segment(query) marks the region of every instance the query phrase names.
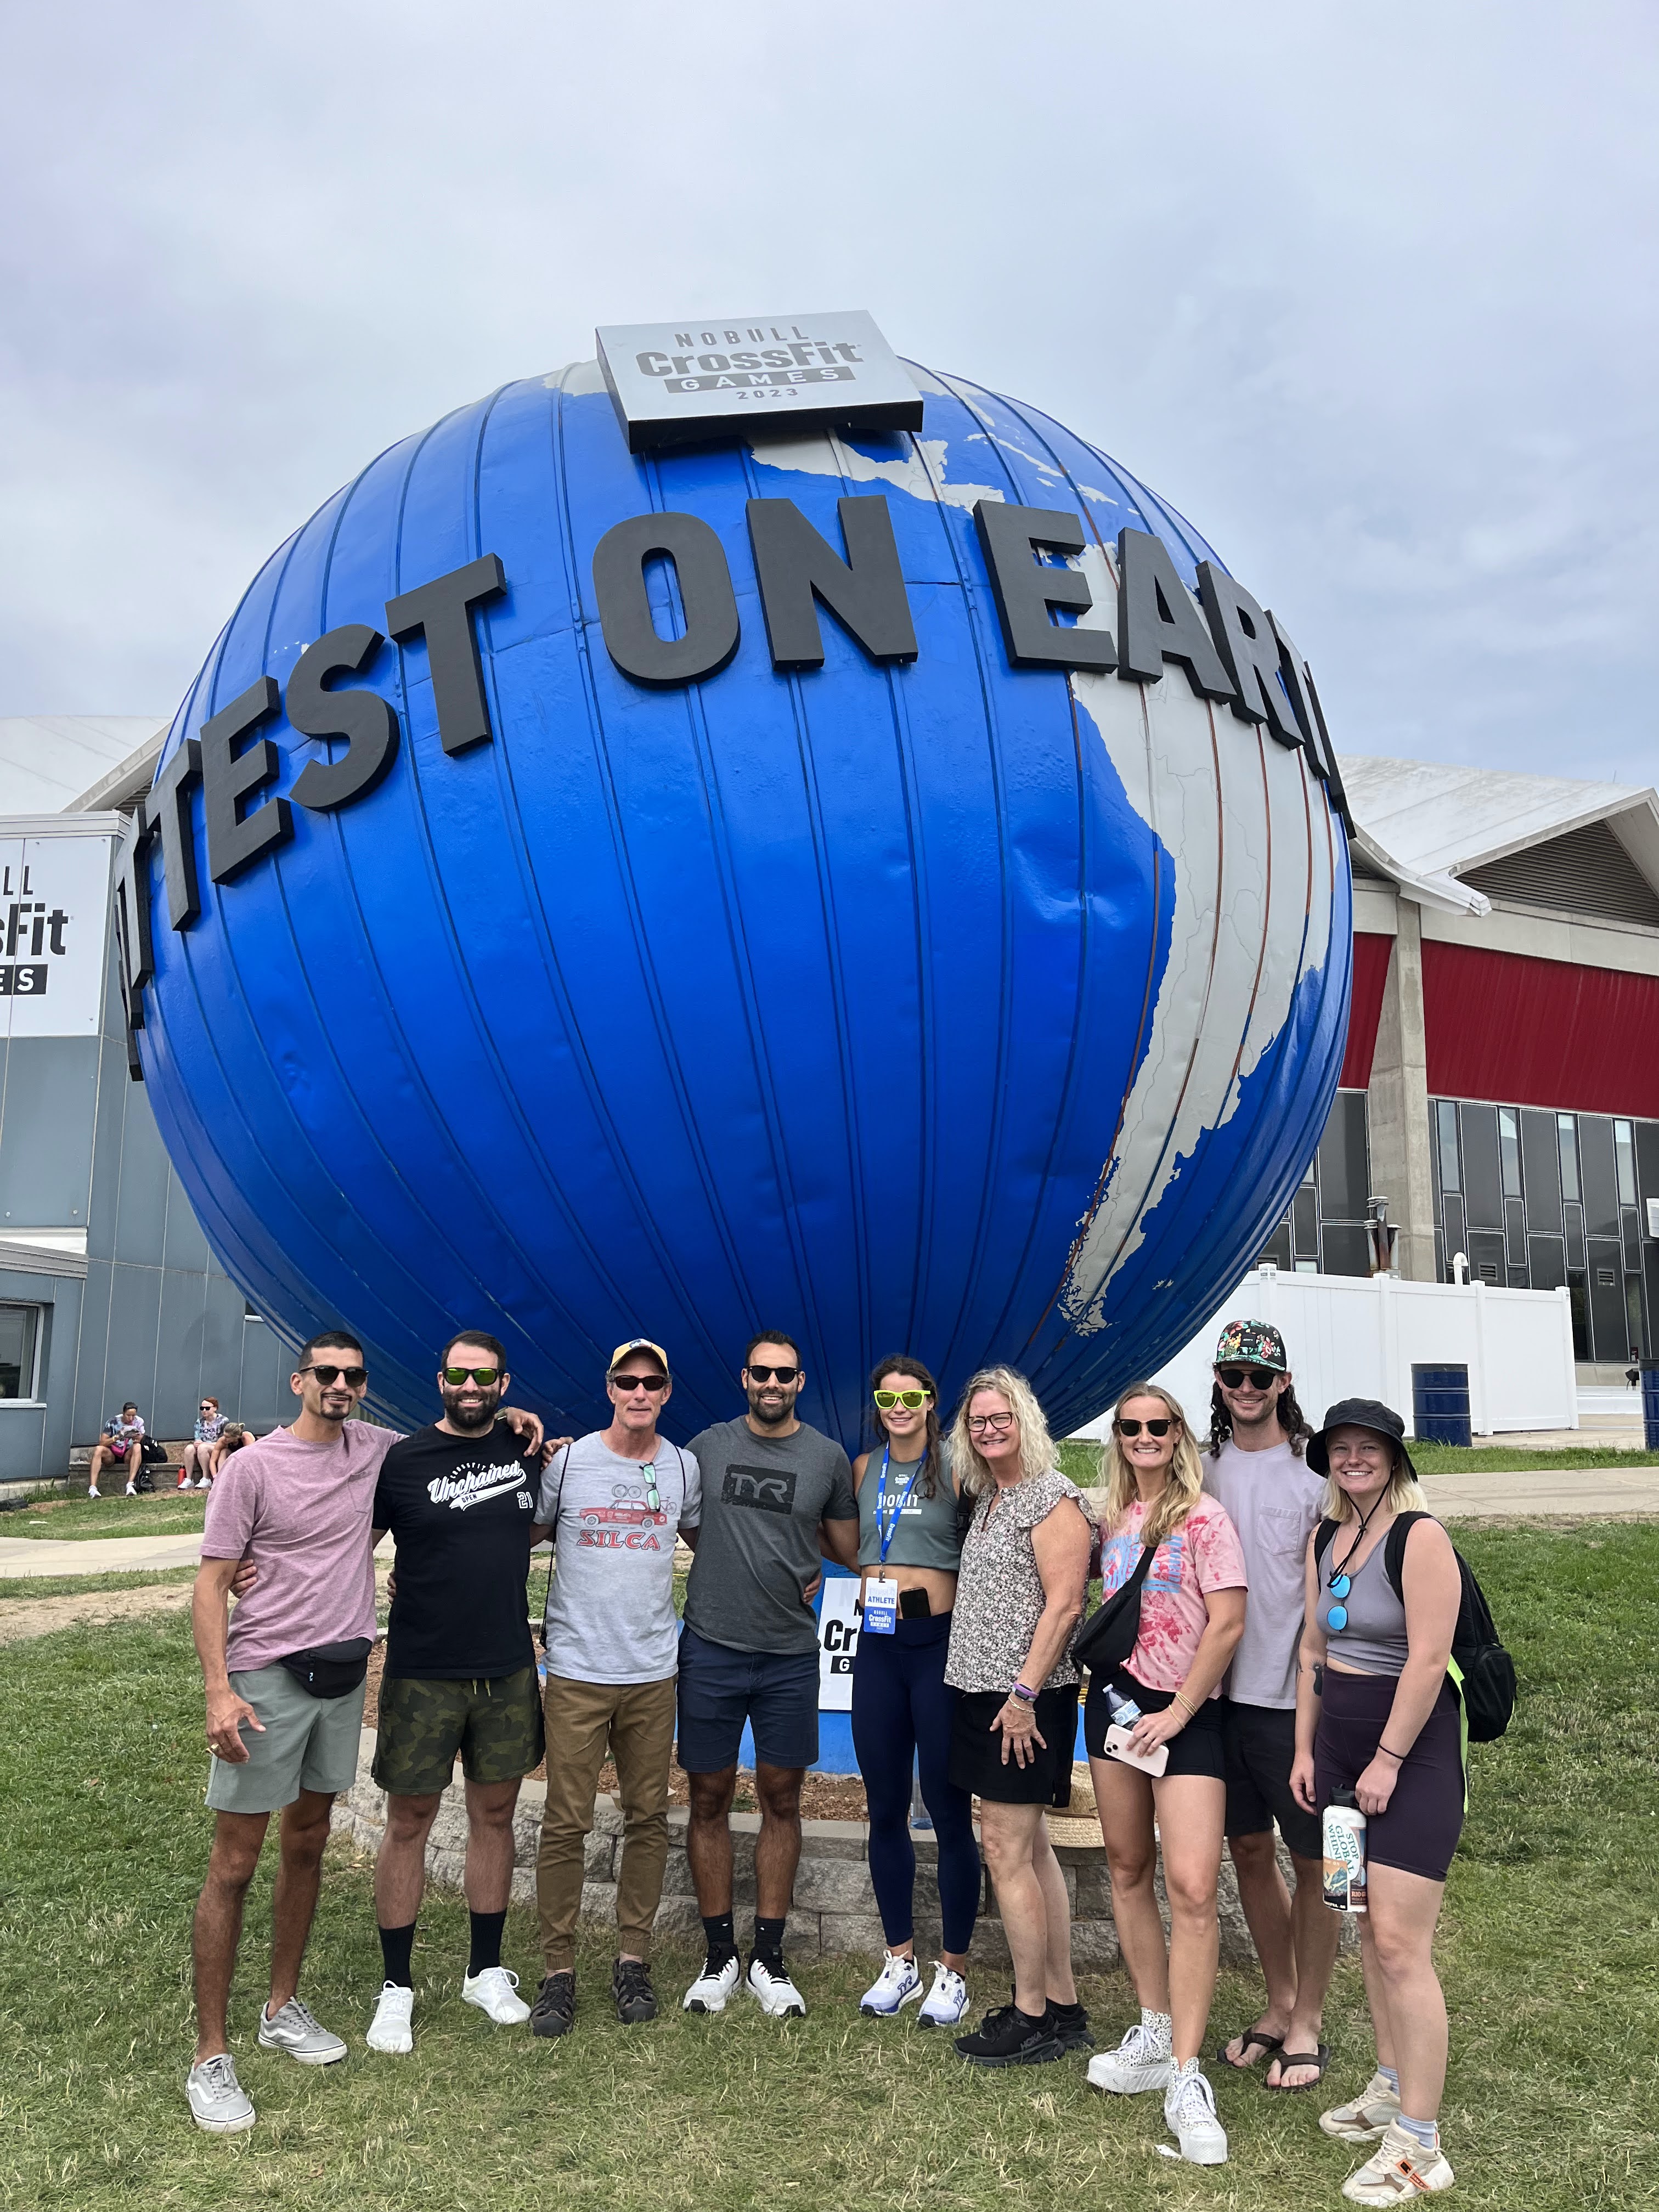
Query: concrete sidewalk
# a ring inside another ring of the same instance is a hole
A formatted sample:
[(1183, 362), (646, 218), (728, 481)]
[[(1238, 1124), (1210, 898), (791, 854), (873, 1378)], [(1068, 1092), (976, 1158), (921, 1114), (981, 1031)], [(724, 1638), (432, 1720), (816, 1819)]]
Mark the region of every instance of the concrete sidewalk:
[(1447, 1519), (1566, 1516), (1646, 1515), (1659, 1517), (1659, 1467), (1607, 1467), (1566, 1470), (1531, 1468), (1520, 1464), (1516, 1469), (1424, 1475), (1423, 1486), (1434, 1513)]
[(202, 1538), (199, 1533), (77, 1540), (0, 1538), (0, 1578), (36, 1578), (192, 1566), (198, 1564)]

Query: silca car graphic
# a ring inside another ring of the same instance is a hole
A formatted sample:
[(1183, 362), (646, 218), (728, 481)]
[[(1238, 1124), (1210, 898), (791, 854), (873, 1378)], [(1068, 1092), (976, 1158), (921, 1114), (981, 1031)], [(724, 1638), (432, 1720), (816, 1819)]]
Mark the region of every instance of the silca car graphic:
[(583, 1525), (587, 1527), (616, 1526), (645, 1527), (665, 1525), (669, 1516), (662, 1510), (653, 1511), (641, 1503), (623, 1503), (631, 1496), (627, 1488), (618, 1487), (612, 1494), (619, 1502), (609, 1506), (591, 1505), (583, 1509), (580, 1517)]

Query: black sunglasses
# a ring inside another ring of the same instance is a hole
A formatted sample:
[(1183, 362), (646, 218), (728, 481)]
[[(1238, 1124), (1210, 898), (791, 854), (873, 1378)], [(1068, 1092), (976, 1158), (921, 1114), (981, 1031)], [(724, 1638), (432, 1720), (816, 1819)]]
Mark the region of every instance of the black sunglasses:
[(331, 1364), (313, 1364), (298, 1371), (313, 1373), (324, 1388), (331, 1387), (342, 1379), (348, 1387), (356, 1389), (367, 1382), (367, 1369), (363, 1365), (343, 1367)]
[(769, 1366), (750, 1364), (746, 1370), (752, 1382), (762, 1382), (772, 1378), (781, 1384), (787, 1385), (795, 1381), (803, 1372), (799, 1366)]
[(641, 1389), (655, 1395), (668, 1389), (668, 1378), (665, 1374), (617, 1374), (611, 1378), (618, 1393), (629, 1393)]
[(480, 1387), (488, 1389), (496, 1383), (502, 1370), (497, 1366), (470, 1367), (449, 1364), (441, 1370), (442, 1381), (453, 1388), (458, 1388), (465, 1384), (469, 1378)]
[(1263, 1391), (1270, 1387), (1278, 1370), (1257, 1367), (1222, 1367), (1216, 1370), (1217, 1378), (1224, 1389), (1237, 1391), (1249, 1383)]
[(1133, 1419), (1118, 1419), (1115, 1425), (1119, 1433), (1128, 1437), (1136, 1437), (1145, 1430), (1150, 1436), (1161, 1438), (1167, 1434), (1174, 1425), (1170, 1418), (1143, 1420)]

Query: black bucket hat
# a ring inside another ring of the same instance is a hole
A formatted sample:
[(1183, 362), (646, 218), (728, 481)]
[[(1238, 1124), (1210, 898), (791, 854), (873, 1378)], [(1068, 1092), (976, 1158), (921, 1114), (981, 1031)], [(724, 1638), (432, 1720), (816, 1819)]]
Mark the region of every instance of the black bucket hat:
[(1328, 1477), (1328, 1437), (1334, 1429), (1344, 1426), (1360, 1426), (1385, 1437), (1399, 1449), (1404, 1468), (1415, 1480), (1418, 1474), (1405, 1443), (1405, 1424), (1401, 1415), (1380, 1401), (1356, 1398), (1340, 1401), (1327, 1410), (1322, 1428), (1308, 1439), (1305, 1449), (1306, 1463), (1316, 1473)]

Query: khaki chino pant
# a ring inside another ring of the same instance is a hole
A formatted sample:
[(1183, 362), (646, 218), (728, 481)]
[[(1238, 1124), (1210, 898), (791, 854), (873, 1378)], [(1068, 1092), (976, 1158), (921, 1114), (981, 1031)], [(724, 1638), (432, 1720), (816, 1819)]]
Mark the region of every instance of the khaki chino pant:
[(546, 1974), (574, 1970), (574, 1934), (581, 1905), (586, 1838), (592, 1828), (599, 1771), (608, 1752), (616, 1763), (625, 1827), (617, 1898), (617, 1950), (649, 1959), (653, 1926), (662, 1892), (668, 1849), (668, 1787), (676, 1711), (676, 1680), (616, 1686), (580, 1683), (549, 1674), (543, 1696), (546, 1741), (546, 1799), (538, 1862), (538, 1903)]

